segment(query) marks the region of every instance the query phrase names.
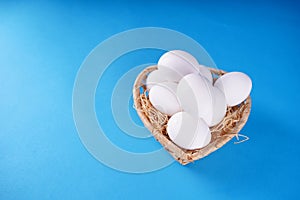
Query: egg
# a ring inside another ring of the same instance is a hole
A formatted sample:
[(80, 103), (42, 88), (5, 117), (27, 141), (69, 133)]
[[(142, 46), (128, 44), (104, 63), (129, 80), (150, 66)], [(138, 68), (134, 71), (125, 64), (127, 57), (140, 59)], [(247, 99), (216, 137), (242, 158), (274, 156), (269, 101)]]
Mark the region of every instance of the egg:
[(212, 84), (204, 77), (200, 75), (196, 74), (190, 74), (183, 77), (180, 81), (177, 87), (177, 95), (181, 106), (184, 111), (189, 113), (195, 117), (202, 118), (207, 124), (211, 124), (213, 116), (213, 103)]
[(211, 71), (205, 66), (203, 65), (198, 65), (199, 74), (203, 76), (211, 83), (213, 83), (213, 79)]
[(220, 89), (225, 95), (226, 101), (228, 106), (234, 106), (239, 104), (243, 102), (249, 95), (251, 91), (252, 87), (252, 82), (250, 78), (246, 74), (239, 72), (231, 72), (225, 74), (217, 79), (214, 85), (216, 87)]
[(167, 132), (170, 138), (174, 143), (183, 148), (191, 150), (200, 148), (204, 147), (210, 143), (211, 139), (211, 133), (208, 126), (204, 121), (203, 119), (199, 118), (195, 118), (188, 113), (186, 112), (179, 112), (175, 114), (169, 119), (169, 120), (167, 124)]
[(158, 62), (158, 69), (167, 68), (168, 68), (174, 71), (183, 76), (188, 75), (186, 74), (194, 73), (198, 71), (197, 66), (199, 65), (197, 60), (190, 54), (184, 51), (178, 50), (174, 50), (166, 53), (161, 56)]
[(213, 101), (213, 114), (211, 123), (207, 124), (211, 127), (212, 126), (214, 126), (221, 122), (224, 118), (226, 114), (227, 108), (227, 106), (225, 96), (223, 92), (219, 89), (216, 87), (212, 87)]
[(152, 71), (148, 76), (146, 80), (146, 84), (148, 89), (151, 89), (152, 86), (158, 84), (158, 83), (169, 82), (177, 82), (177, 84), (182, 77), (182, 76), (175, 71), (168, 68), (163, 68), (161, 69)]
[(163, 82), (165, 83), (160, 83), (152, 87), (149, 92), (149, 99), (151, 103), (156, 109), (165, 114), (170, 116), (177, 112), (181, 111), (181, 108), (178, 99), (176, 95), (177, 88), (177, 84), (176, 83), (168, 82)]

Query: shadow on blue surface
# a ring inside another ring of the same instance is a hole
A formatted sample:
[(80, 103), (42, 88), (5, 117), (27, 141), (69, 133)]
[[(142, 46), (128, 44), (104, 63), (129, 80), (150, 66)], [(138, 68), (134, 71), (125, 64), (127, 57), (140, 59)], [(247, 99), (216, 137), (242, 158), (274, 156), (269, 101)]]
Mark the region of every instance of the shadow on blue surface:
[[(286, 195), (287, 198), (297, 194), (287, 192), (286, 194), (282, 193), (282, 183), (297, 183), (296, 177), (288, 176), (289, 171), (297, 171), (297, 167), (292, 163), (297, 159), (299, 163), (299, 157), (295, 157), (296, 152), (297, 140), (292, 130), (278, 118), (278, 115), (273, 115), (262, 107), (255, 107), (252, 111), (251, 116), (246, 126), (241, 132), (251, 137), (250, 140), (244, 143), (237, 145), (230, 145), (234, 142), (231, 141), (221, 149), (207, 157), (203, 160), (187, 166), (190, 171), (201, 180), (206, 179), (210, 180), (216, 186), (222, 185), (230, 190), (234, 190), (234, 193), (243, 193), (249, 197), (257, 197), (263, 194), (271, 194), (278, 199), (279, 195)], [(286, 196), (280, 196), (282, 198)]]

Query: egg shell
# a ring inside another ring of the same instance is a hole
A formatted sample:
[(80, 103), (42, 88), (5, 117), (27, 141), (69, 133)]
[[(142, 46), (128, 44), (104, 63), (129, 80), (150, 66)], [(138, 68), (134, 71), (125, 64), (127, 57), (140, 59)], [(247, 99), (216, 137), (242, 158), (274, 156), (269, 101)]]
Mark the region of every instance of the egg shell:
[(221, 122), (224, 118), (226, 114), (227, 108), (227, 106), (225, 96), (223, 92), (219, 89), (215, 87), (212, 88), (213, 98), (213, 115), (211, 123), (209, 123), (209, 127), (214, 126)]
[(198, 65), (199, 74), (205, 77), (211, 84), (213, 83), (213, 79), (211, 71), (205, 66), (203, 65)]
[(251, 91), (252, 87), (252, 82), (250, 78), (246, 74), (239, 72), (231, 72), (225, 74), (217, 79), (214, 85), (216, 87), (220, 89), (225, 95), (226, 101), (228, 106), (234, 106), (239, 104), (243, 102), (249, 95)]
[(181, 108), (178, 99), (176, 95), (177, 85), (176, 83), (168, 82), (164, 82), (166, 83), (161, 83), (152, 87), (149, 92), (149, 99), (151, 103), (154, 107), (155, 108), (161, 112), (170, 116), (177, 112), (181, 111)]
[(177, 82), (177, 84), (182, 77), (182, 76), (175, 71), (168, 68), (164, 68), (156, 70), (155, 70), (150, 73), (149, 74), (146, 80), (146, 84), (148, 89), (151, 89), (151, 87), (157, 84), (165, 82)]
[(183, 110), (189, 113), (194, 117), (203, 118), (207, 124), (211, 124), (213, 116), (213, 103), (212, 84), (204, 77), (198, 74), (190, 74), (183, 77), (180, 81), (177, 87), (177, 95), (181, 106)]
[(211, 134), (210, 130), (208, 126), (203, 119), (199, 118), (195, 118), (188, 113), (186, 112), (179, 112), (175, 114), (169, 119), (167, 126), (167, 132), (170, 138), (174, 143), (183, 148), (191, 150), (201, 148), (207, 145), (208, 145), (211, 140)]
[(198, 71), (197, 66), (199, 65), (197, 60), (190, 54), (184, 51), (178, 50), (174, 50), (166, 53), (161, 56), (158, 62), (158, 69), (167, 68), (168, 68), (174, 71), (183, 76), (188, 75), (186, 74), (194, 73)]

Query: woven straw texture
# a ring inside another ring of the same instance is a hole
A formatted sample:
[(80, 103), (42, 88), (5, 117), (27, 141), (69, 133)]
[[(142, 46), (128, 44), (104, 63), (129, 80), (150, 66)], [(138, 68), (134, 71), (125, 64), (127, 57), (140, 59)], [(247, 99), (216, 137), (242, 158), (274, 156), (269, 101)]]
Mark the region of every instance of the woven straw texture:
[[(166, 130), (167, 123), (170, 117), (156, 110), (151, 104), (148, 97), (148, 92), (146, 86), (146, 79), (149, 73), (157, 69), (157, 66), (150, 66), (145, 69), (139, 74), (134, 83), (133, 92), (134, 106), (140, 118), (145, 126), (170, 154), (180, 163), (184, 165), (204, 157), (220, 148), (238, 134), (245, 124), (249, 116), (251, 107), (251, 100), (250, 95), (242, 104), (232, 107), (228, 107), (226, 115), (221, 123), (215, 126), (210, 128), (212, 136), (211, 142), (206, 146), (202, 148), (193, 150), (187, 150), (178, 146), (170, 140)], [(212, 73), (215, 81), (220, 76), (226, 73), (225, 71), (213, 68), (209, 68)]]

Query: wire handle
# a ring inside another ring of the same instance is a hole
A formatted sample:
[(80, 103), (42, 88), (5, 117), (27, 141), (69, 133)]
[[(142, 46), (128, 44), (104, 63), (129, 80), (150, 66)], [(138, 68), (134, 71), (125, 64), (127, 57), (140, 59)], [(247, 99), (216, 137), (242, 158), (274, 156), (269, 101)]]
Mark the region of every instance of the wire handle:
[[(234, 142), (234, 144), (239, 144), (244, 142), (250, 139), (248, 136), (241, 134), (237, 133), (235, 137), (236, 137), (237, 141)], [(241, 140), (240, 140), (239, 136), (243, 137), (245, 139)]]

